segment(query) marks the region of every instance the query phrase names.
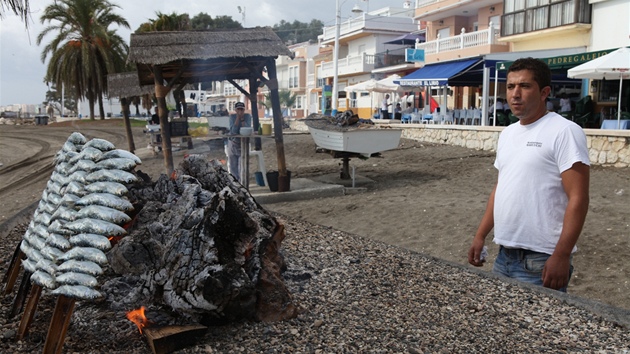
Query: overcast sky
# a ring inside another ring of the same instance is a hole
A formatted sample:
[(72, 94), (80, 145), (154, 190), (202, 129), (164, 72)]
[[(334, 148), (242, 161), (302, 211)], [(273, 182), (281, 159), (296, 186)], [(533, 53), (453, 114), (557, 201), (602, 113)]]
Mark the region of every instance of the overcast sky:
[[(312, 19), (322, 20), (325, 25), (334, 25), (335, 17), (335, 0), (204, 0), (200, 1), (180, 0), (109, 0), (121, 7), (115, 12), (126, 18), (132, 30), (119, 29), (119, 34), (128, 41), (131, 33), (142, 23), (154, 18), (157, 11), (168, 14), (174, 13), (187, 13), (192, 17), (201, 12), (205, 12), (213, 17), (223, 15), (231, 16), (235, 21), (243, 21), (238, 5), (245, 11), (245, 27), (272, 26), (282, 20), (308, 22)], [(15, 104), (38, 104), (44, 101), (47, 87), (43, 82), (46, 65), (40, 58), (43, 45), (49, 43), (53, 36), (47, 36), (40, 46), (36, 45), (36, 38), (44, 26), (40, 24), (39, 19), (45, 7), (52, 3), (52, 0), (30, 0), (31, 18), (28, 32), (18, 17), (8, 13), (0, 21), (0, 106)], [(352, 7), (356, 4), (363, 9), (375, 10), (387, 6), (402, 7), (403, 0), (340, 0), (342, 20), (350, 16)]]

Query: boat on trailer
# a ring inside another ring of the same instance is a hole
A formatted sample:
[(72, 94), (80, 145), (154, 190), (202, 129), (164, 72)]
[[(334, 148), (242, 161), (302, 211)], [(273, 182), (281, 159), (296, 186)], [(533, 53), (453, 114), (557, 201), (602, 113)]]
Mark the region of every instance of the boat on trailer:
[(329, 130), (317, 128), (309, 126), (308, 129), (316, 145), (324, 149), (332, 151), (346, 152), (359, 154), (368, 157), (376, 153), (394, 149), (398, 147), (400, 141), (402, 130), (398, 129), (368, 128), (350, 128), (346, 130)]

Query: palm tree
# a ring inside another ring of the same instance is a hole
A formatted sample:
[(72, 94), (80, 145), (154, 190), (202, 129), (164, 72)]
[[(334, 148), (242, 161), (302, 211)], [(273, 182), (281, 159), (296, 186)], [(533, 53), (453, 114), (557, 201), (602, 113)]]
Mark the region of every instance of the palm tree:
[(28, 16), (30, 12), (29, 7), (29, 0), (0, 0), (0, 19), (4, 17), (5, 8), (21, 18), (24, 23), (26, 28), (28, 28)]
[[(284, 116), (288, 115), (288, 110), (293, 107), (297, 99), (297, 94), (289, 90), (279, 90), (278, 93), (279, 97), (279, 101), (282, 108), (282, 115)], [(269, 108), (272, 106), (271, 101), (271, 96), (269, 92), (264, 95), (266, 101), (262, 104), (267, 108)]]
[(102, 119), (104, 115), (102, 104), (102, 96), (107, 87), (106, 74), (122, 70), (128, 46), (116, 32), (107, 28), (111, 25), (115, 24), (129, 28), (128, 22), (122, 17), (113, 13), (114, 8), (120, 7), (106, 0), (58, 0), (46, 8), (40, 19), (41, 23), (49, 24), (37, 37), (38, 46), (48, 33), (57, 33), (52, 41), (45, 46), (42, 52), (41, 58), (44, 63), (49, 54), (51, 59), (48, 65), (45, 80), (54, 83), (58, 86), (64, 84), (70, 87), (75, 87), (75, 93), (78, 98), (87, 98), (90, 111), (90, 119), (94, 119), (94, 104), (98, 100)]

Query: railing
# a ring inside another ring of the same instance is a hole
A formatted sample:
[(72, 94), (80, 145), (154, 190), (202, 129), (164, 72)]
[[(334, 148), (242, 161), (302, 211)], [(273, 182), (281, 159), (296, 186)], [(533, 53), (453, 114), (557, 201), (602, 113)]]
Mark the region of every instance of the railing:
[(451, 51), (494, 44), (502, 44), (497, 40), (500, 36), (500, 29), (494, 28), (491, 22), (488, 29), (467, 33), (463, 27), (460, 35), (448, 37), (443, 39), (438, 36), (437, 40), (416, 44), (416, 49), (424, 49), (425, 55), (430, 54), (435, 54), (441, 52)]
[(438, 2), (441, 0), (416, 0), (416, 9), (419, 8), (433, 4)]
[(389, 50), (385, 52), (374, 54), (374, 69), (385, 67), (402, 64), (405, 63), (405, 54), (406, 48), (399, 48), (401, 49)]
[[(374, 69), (375, 61), (375, 55), (363, 53), (361, 55), (355, 56), (348, 56), (338, 60), (338, 74), (345, 75), (364, 72), (368, 72)], [(323, 62), (321, 66), (322, 68), (322, 75), (325, 77), (333, 76), (334, 64), (331, 60), (330, 62)]]
[[(340, 37), (350, 33), (362, 30), (370, 31), (371, 30), (379, 30), (405, 32), (411, 32), (418, 29), (418, 25), (414, 23), (413, 19), (408, 17), (396, 17), (390, 16), (388, 17), (363, 13), (361, 16), (351, 18), (340, 23)], [(323, 28), (323, 41), (333, 40), (335, 36), (335, 25)]]

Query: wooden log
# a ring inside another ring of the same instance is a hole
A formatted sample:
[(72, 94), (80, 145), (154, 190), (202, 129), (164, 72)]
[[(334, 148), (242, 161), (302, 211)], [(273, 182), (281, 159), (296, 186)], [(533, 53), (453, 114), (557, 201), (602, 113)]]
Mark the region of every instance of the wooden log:
[(26, 300), (28, 296), (27, 295), (31, 288), (31, 284), (30, 279), (31, 273), (25, 270), (17, 292), (15, 296), (13, 301), (11, 310), (9, 314), (9, 318), (12, 318), (22, 311)]
[(75, 299), (61, 295), (58, 297), (47, 335), (43, 351), (43, 354), (60, 354), (62, 351), (65, 338), (74, 308), (75, 303)]
[(5, 295), (11, 293), (15, 284), (21, 268), (21, 264), (22, 260), (25, 256), (23, 252), (21, 251), (20, 246), (21, 242), (18, 242), (17, 246), (14, 252), (6, 274), (3, 279), (3, 282), (5, 282), (5, 292), (4, 290)]
[(154, 327), (144, 328), (143, 332), (151, 349), (154, 354), (167, 354), (194, 344), (196, 340), (206, 332), (207, 327), (200, 325), (188, 325), (186, 326), (174, 326)]
[(18, 332), (17, 339), (21, 340), (27, 335), (29, 327), (33, 320), (41, 293), (42, 289), (38, 284), (33, 284), (27, 304), (21, 320)]

